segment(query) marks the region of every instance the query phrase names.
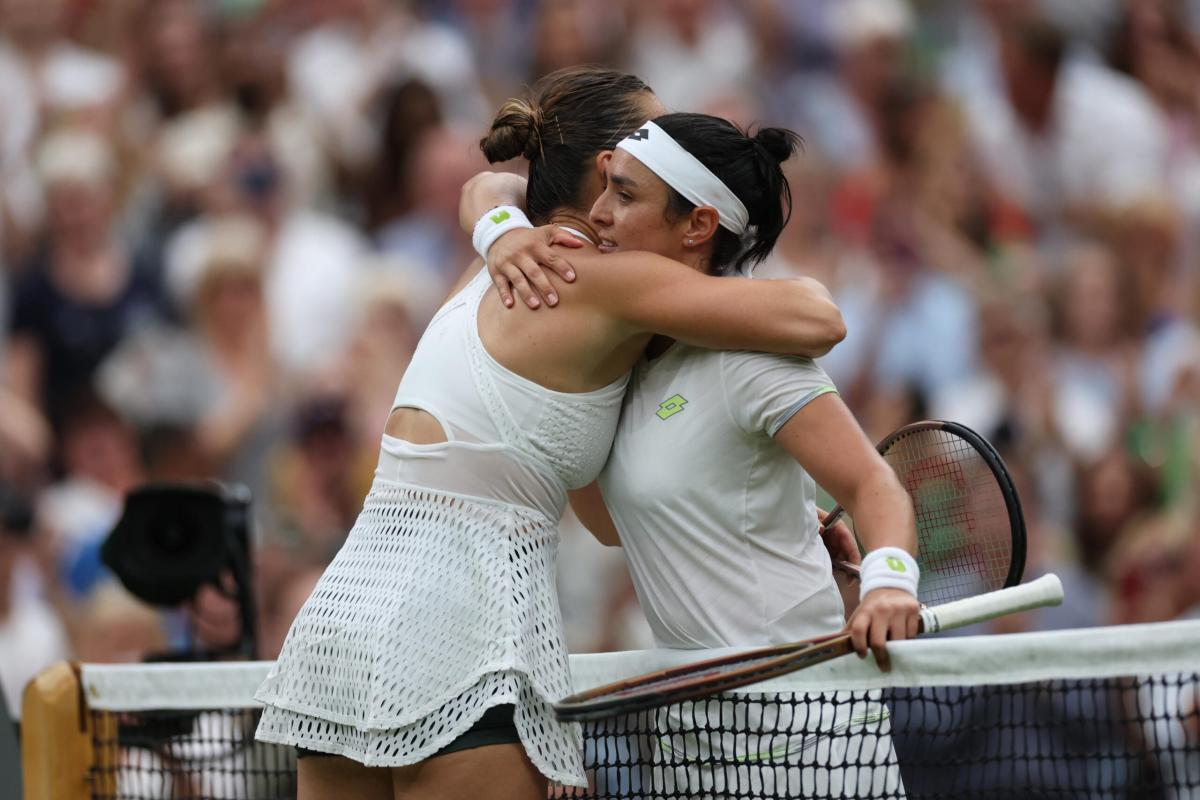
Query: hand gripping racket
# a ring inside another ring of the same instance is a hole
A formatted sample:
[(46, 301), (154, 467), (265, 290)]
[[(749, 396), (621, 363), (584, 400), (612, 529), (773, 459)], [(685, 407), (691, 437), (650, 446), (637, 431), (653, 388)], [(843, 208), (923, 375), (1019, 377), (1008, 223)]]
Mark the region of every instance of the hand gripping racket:
[[(562, 721), (589, 721), (623, 715), (677, 702), (702, 698), (785, 674), (854, 652), (849, 633), (840, 633), (806, 641), (753, 650), (645, 674), (572, 695), (554, 705), (556, 715)], [(1062, 603), (1063, 591), (1058, 577), (1050, 574), (1024, 585), (999, 590), (920, 610), (920, 633), (930, 633), (961, 627), (1019, 611)]]
[[(917, 596), (923, 604), (936, 605), (1019, 584), (1026, 559), (1026, 533), (1019, 500), (1007, 469), (993, 447), (973, 430), (954, 422), (923, 421), (906, 425), (884, 438), (877, 449), (896, 474), (913, 502), (917, 532), (917, 562), (921, 572)], [(823, 524), (830, 527), (844, 511), (840, 506), (831, 511)], [(836, 567), (857, 576), (858, 565), (838, 561)]]

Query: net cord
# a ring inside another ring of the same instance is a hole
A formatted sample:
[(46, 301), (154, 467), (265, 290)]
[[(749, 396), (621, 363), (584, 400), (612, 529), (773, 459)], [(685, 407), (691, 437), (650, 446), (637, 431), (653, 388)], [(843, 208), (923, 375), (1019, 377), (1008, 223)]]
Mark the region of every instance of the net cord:
[[(951, 636), (898, 642), (889, 646), (893, 670), (882, 674), (871, 659), (846, 657), (733, 691), (737, 693), (827, 691), (1025, 683), (1062, 678), (1098, 678), (1194, 671), (1200, 660), (1200, 619), (1162, 623), (994, 636)], [(202, 664), (81, 665), (81, 676), (88, 707), (99, 710), (128, 711), (167, 709), (254, 708), (260, 705), (252, 698), (271, 666), (270, 661)], [(663, 668), (737, 652), (745, 648), (713, 650), (655, 650), (570, 656), (574, 690), (579, 691)]]

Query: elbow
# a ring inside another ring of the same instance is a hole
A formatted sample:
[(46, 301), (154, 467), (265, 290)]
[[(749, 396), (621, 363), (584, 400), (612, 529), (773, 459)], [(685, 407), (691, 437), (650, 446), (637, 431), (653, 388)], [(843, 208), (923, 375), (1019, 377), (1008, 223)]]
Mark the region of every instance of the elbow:
[(831, 300), (826, 302), (826, 306), (816, 318), (809, 316), (803, 322), (805, 351), (800, 354), (813, 358), (824, 356), (845, 339), (847, 332), (845, 322), (837, 306)]
[(840, 311), (834, 303), (830, 301), (829, 317), (826, 322), (826, 336), (824, 350), (820, 355), (825, 355), (835, 346), (844, 340), (847, 334), (847, 329), (844, 320)]

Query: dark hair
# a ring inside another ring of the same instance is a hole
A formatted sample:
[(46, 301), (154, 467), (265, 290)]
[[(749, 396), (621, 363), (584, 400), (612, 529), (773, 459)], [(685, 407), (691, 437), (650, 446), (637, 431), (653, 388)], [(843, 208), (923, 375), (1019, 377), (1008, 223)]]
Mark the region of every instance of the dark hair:
[[(752, 231), (741, 237), (723, 227), (718, 228), (710, 269), (712, 274), (728, 274), (742, 272), (759, 263), (769, 254), (790, 217), (792, 205), (790, 187), (782, 171), (782, 164), (801, 148), (802, 140), (796, 133), (783, 128), (763, 127), (752, 135), (739, 129), (729, 121), (709, 115), (693, 113), (673, 113), (658, 118), (653, 121), (717, 176), (746, 206)], [(669, 186), (668, 215), (677, 218), (690, 213), (696, 206)]]
[(530, 162), (526, 202), (530, 217), (543, 222), (554, 209), (567, 207), (579, 209), (590, 205), (580, 194), (586, 177), (592, 169), (596, 154), (610, 149), (644, 122), (645, 113), (639, 100), (651, 89), (636, 76), (598, 67), (585, 66), (563, 69), (547, 75), (536, 83), (529, 99), (511, 98), (501, 107), (487, 135), (480, 142), (481, 149), (490, 162), (495, 163), (522, 156)]

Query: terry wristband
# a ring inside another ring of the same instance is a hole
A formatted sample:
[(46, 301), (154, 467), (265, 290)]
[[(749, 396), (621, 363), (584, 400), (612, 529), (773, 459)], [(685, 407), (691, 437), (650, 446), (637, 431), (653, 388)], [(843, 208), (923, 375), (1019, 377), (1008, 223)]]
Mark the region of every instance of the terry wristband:
[(485, 213), (478, 221), (474, 228), (472, 240), (475, 250), (486, 263), (488, 251), (493, 243), (501, 236), (508, 231), (519, 228), (534, 228), (522, 210), (514, 206), (506, 205), (494, 208)]
[(871, 551), (864, 557), (860, 567), (860, 599), (865, 598), (869, 592), (881, 588), (892, 588), (904, 590), (916, 598), (919, 579), (919, 569), (913, 557), (906, 551), (897, 547), (883, 547)]

